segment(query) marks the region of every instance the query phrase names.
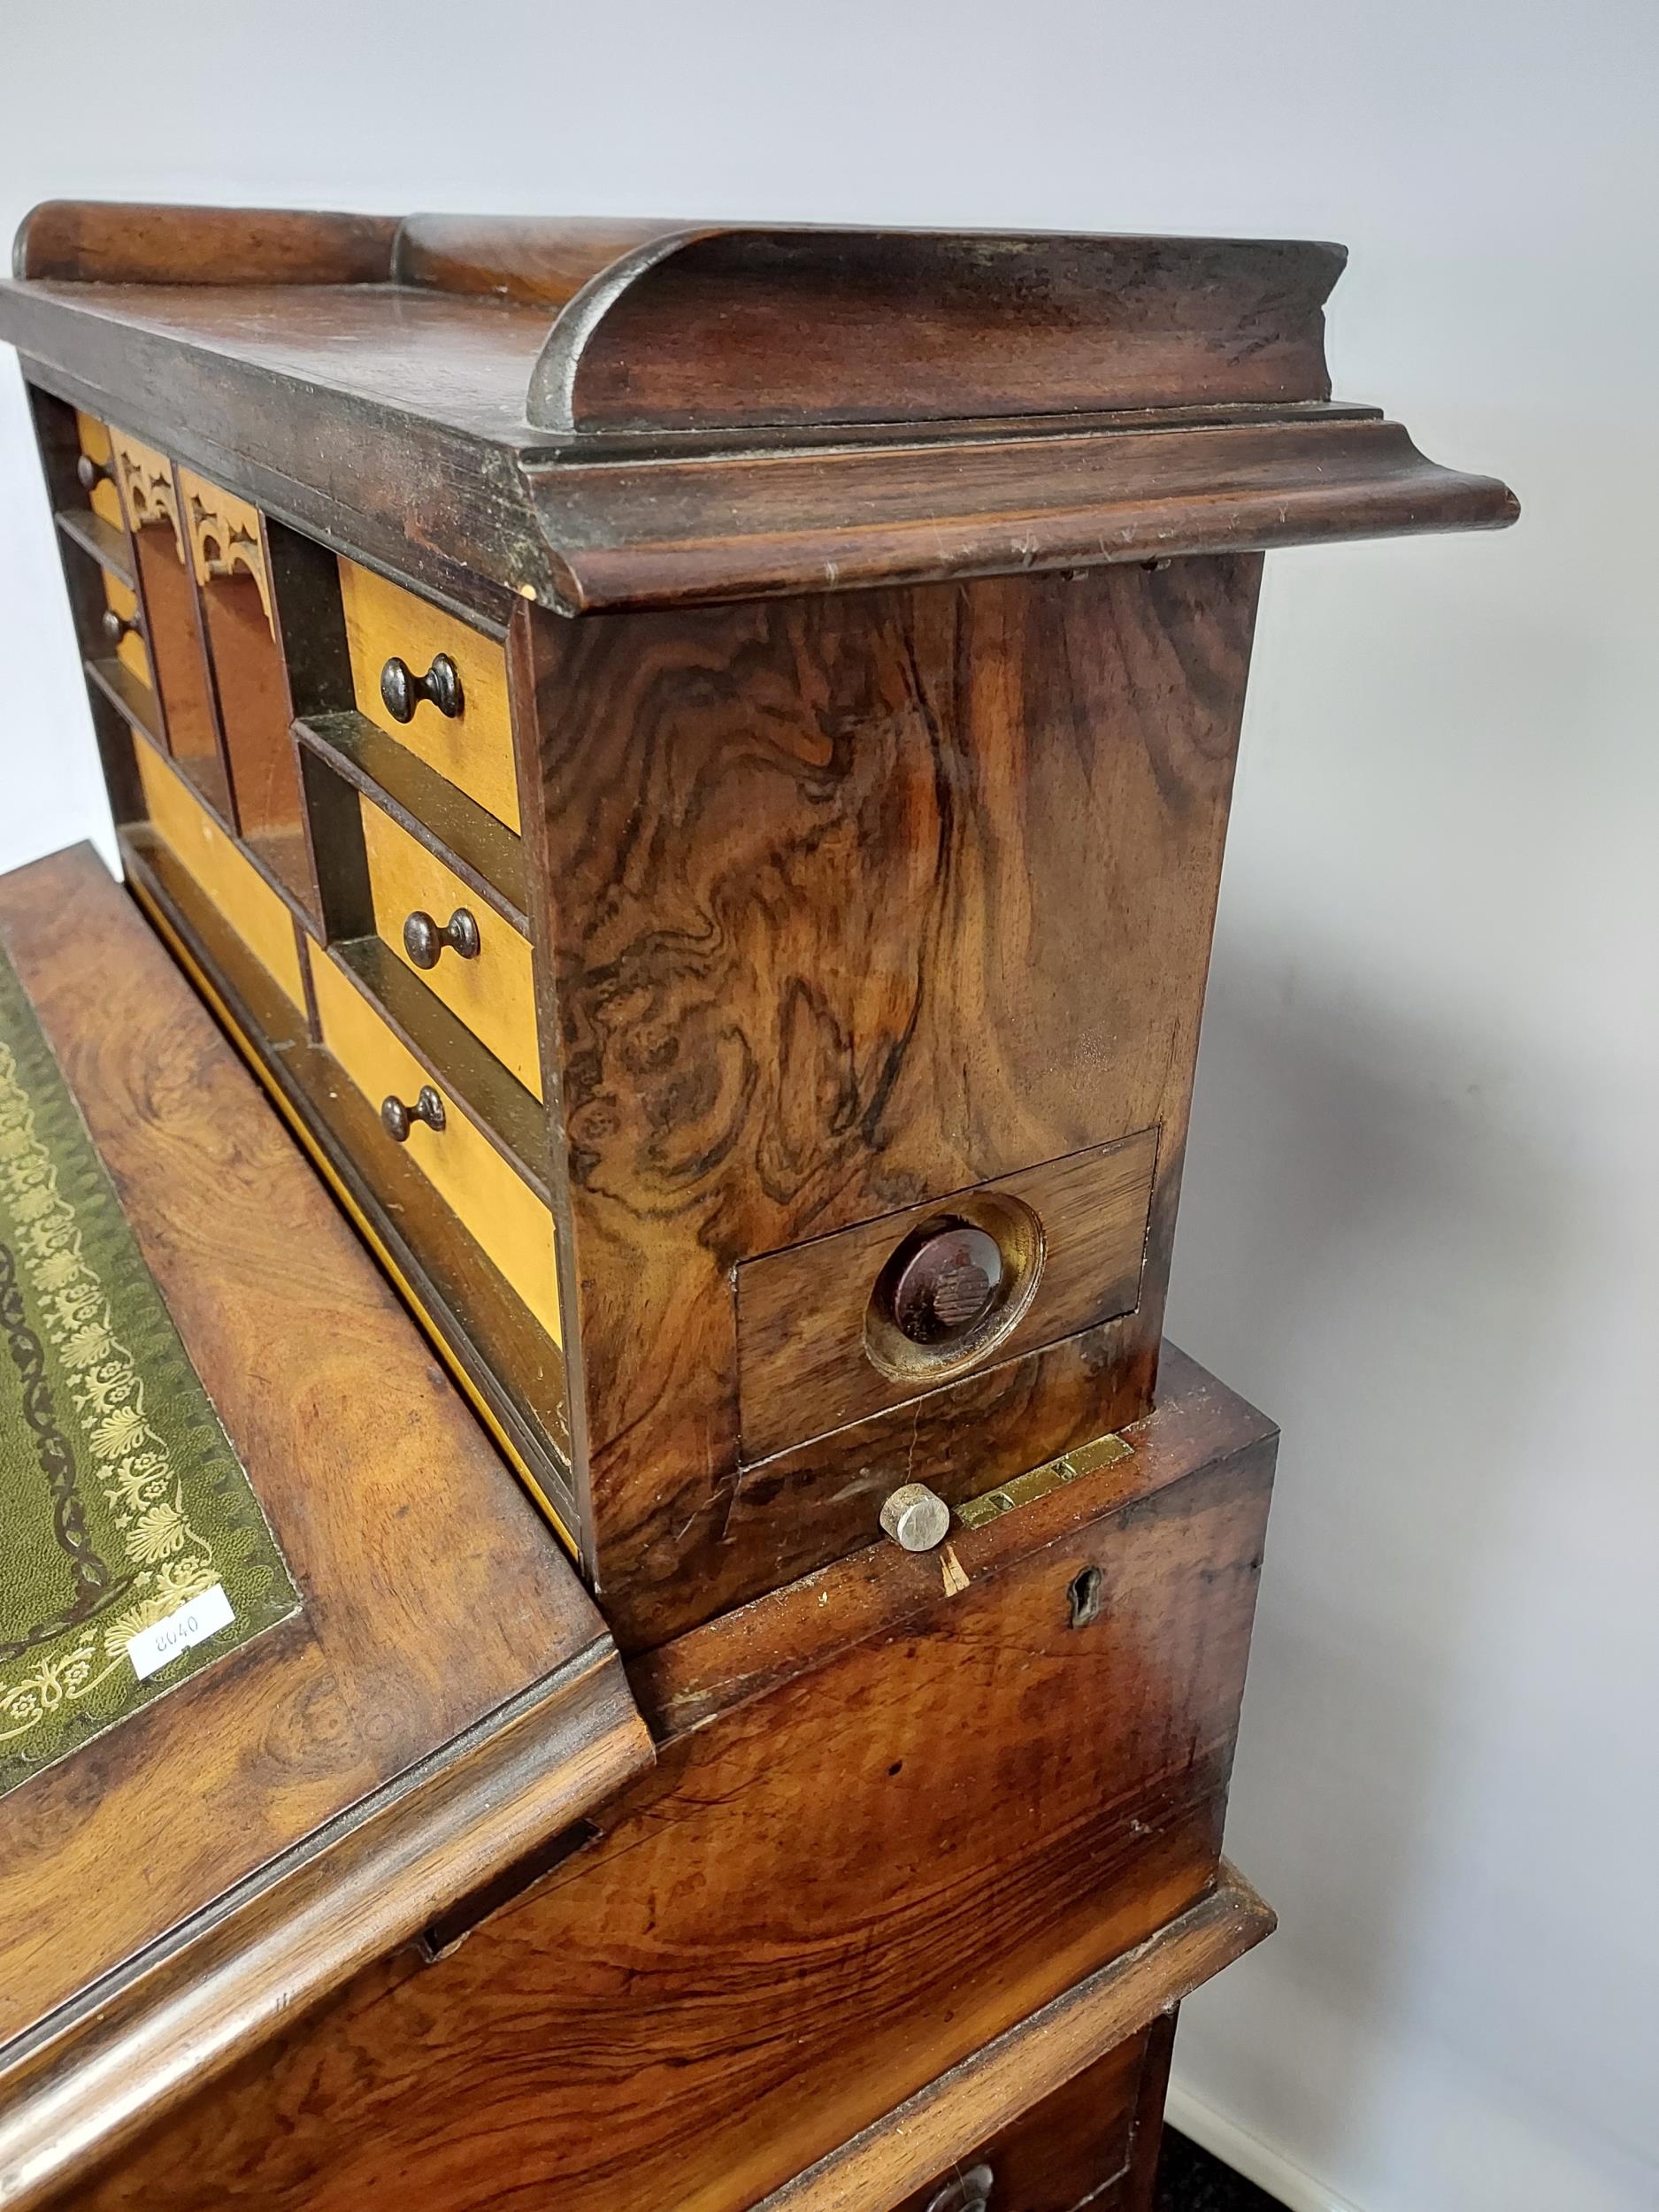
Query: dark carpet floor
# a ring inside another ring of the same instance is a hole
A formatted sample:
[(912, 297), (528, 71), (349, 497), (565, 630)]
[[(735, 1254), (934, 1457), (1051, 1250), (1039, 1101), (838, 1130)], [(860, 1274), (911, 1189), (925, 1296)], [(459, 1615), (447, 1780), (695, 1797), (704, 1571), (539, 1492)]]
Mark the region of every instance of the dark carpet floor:
[(1173, 2130), (1165, 2130), (1159, 2163), (1156, 2212), (1284, 2212), (1280, 2204)]

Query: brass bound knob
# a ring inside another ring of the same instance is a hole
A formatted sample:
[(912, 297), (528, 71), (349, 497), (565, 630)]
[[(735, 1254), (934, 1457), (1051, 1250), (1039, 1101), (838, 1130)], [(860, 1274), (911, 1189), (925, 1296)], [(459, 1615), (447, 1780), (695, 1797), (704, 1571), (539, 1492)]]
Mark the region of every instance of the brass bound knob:
[(108, 608), (102, 614), (100, 625), (104, 636), (112, 647), (117, 647), (127, 634), (142, 634), (142, 626), (136, 616), (124, 616), (112, 608)]
[(412, 1126), (419, 1120), (434, 1131), (442, 1131), (445, 1125), (446, 1117), (442, 1100), (432, 1086), (423, 1086), (413, 1106), (407, 1105), (395, 1096), (388, 1096), (381, 1104), (380, 1114), (382, 1125), (389, 1138), (400, 1144), (407, 1141)]
[(463, 711), (464, 700), (460, 674), (450, 657), (441, 653), (435, 656), (425, 677), (417, 677), (401, 657), (394, 657), (386, 662), (380, 679), (380, 695), (388, 713), (400, 724), (409, 724), (422, 700), (433, 704), (445, 718), (457, 718)]
[(109, 466), (96, 460), (89, 454), (82, 453), (77, 460), (75, 471), (77, 480), (87, 492), (91, 493), (101, 481), (113, 481), (112, 472)]
[(419, 909), (409, 915), (403, 927), (403, 942), (410, 961), (419, 970), (433, 970), (446, 949), (464, 959), (478, 958), (480, 949), (480, 937), (476, 919), (468, 909), (455, 910), (447, 924), (441, 927), (431, 915)]

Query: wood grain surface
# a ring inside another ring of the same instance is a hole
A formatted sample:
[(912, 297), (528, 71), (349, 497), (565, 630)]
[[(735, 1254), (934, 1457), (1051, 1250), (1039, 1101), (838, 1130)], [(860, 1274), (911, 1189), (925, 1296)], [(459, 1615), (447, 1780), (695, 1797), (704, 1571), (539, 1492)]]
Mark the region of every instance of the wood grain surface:
[(472, 891), (526, 932), (524, 865), (521, 841), (452, 784), (354, 709), (321, 712), (296, 725), (297, 741), (317, 751), (336, 773), (359, 791), (369, 788), (379, 803), (410, 833), (440, 849)]
[(631, 1683), (655, 1736), (664, 1741), (691, 1732), (871, 1637), (893, 1636), (910, 1617), (1017, 1563), (1039, 1547), (1073, 1536), (1102, 1517), (1151, 1499), (1198, 1468), (1257, 1454), (1270, 1464), (1278, 1441), (1275, 1425), (1166, 1341), (1154, 1411), (1121, 1432), (1131, 1452), (975, 1528), (955, 1525), (949, 1539), (954, 1579), (946, 1579), (942, 1551), (910, 1555), (883, 1540), (735, 1609), (628, 1663)]
[(174, 757), (191, 763), (199, 781), (205, 764), (216, 804), (227, 822), (230, 819), (227, 785), (199, 626), (193, 580), (178, 550), (179, 541), (168, 522), (158, 519), (135, 529), (132, 539), (149, 652), (161, 707), (160, 735)]
[[(1149, 2032), (1148, 2059), (1142, 2070), (1129, 2170), (1123, 2179), (1120, 2212), (1156, 2212), (1165, 2106), (1179, 2010), (1179, 2001), (1162, 2013)], [(1263, 1905), (1263, 1935), (1272, 1932), (1275, 1917)], [(1103, 2206), (1101, 2212), (1117, 2212), (1117, 2208)]]
[(887, 2212), (896, 2192), (916, 2186), (982, 2143), (990, 2129), (1020, 2121), (1074, 2078), (1074, 2070), (1150, 2024), (1156, 2049), (1146, 2072), (1132, 2168), (1118, 2201), (1101, 2200), (1112, 2212), (1148, 2212), (1168, 2049), (1157, 2025), (1194, 1990), (1273, 1932), (1276, 1916), (1235, 1870), (1224, 1865), (1222, 1879), (1210, 1894), (1137, 1951), (1112, 1962), (761, 2202), (754, 2212)]
[(606, 266), (653, 239), (678, 232), (683, 225), (646, 219), (502, 217), (417, 213), (405, 218), (400, 227), (395, 256), (395, 274), (400, 282), (438, 290), (475, 294), (559, 308)]
[[(127, 524), (119, 488), (112, 471), (113, 448), (109, 426), (98, 417), (78, 411), (75, 417), (78, 450), (106, 472), (84, 494), (92, 514), (126, 536)], [(52, 455), (45, 456), (55, 505), (70, 498), (68, 471), (51, 471)]]
[[(119, 395), (122, 419), (211, 479), (340, 551), (496, 619), (513, 593), (572, 612), (1055, 569), (1406, 532), (1502, 526), (1518, 510), (1502, 483), (1435, 466), (1375, 410), (1308, 398), (1224, 403), (1202, 396), (1217, 374), (1245, 381), (1265, 363), (1264, 389), (1306, 388), (1318, 353), (1317, 310), (1296, 281), (1238, 338), (1192, 348), (1179, 405), (1055, 413), (1065, 380), (1039, 358), (1017, 362), (996, 401), (1018, 411), (945, 423), (924, 418), (953, 386), (952, 407), (968, 404), (978, 342), (924, 362), (909, 354), (883, 421), (647, 434), (657, 449), (640, 455), (641, 434), (550, 433), (526, 419), (530, 380), (549, 337), (548, 304), (534, 303), (539, 249), (503, 238), (457, 249), (451, 268), (476, 250), (477, 289), (440, 291), (422, 283), (293, 285), (275, 257), (267, 281), (0, 284), (0, 333), (29, 358), (31, 376), (96, 414)], [(787, 345), (790, 376), (826, 342), (774, 310), (764, 354)], [(1137, 390), (1161, 355), (1143, 330), (1118, 357)], [(886, 342), (842, 365), (866, 379), (896, 356)], [(1093, 375), (1106, 350), (1096, 342), (1072, 349), (1072, 365)], [(585, 327), (594, 296), (571, 306), (561, 342)], [(679, 342), (641, 375), (672, 380)], [(1105, 253), (1124, 242), (1073, 239), (1055, 250)], [(1318, 265), (1328, 247), (1266, 247)], [(1203, 319), (1197, 296), (1171, 311)], [(1022, 295), (1019, 316), (1042, 320)]]
[(262, 518), (253, 505), (186, 469), (176, 472), (180, 516), (188, 544), (192, 567), (198, 585), (244, 573), (253, 580), (267, 626), (275, 637), (272, 590)]
[(97, 1989), (96, 2005), (65, 2008), (0, 2054), (0, 2208), (19, 2212), (58, 2201), (92, 2169), (147, 2136), (164, 2141), (170, 2112), (209, 2094), (221, 2075), (285, 2028), (289, 2032), (343, 1986), (385, 1988), (420, 1962), (427, 1937), (481, 1891), (516, 1893), (518, 1869), (649, 1762), (651, 1750), (610, 1646), (602, 1638), (503, 1708), (274, 1861)]
[[(549, 1098), (561, 1102), (572, 1238), (564, 1287), (567, 1343), (579, 1336), (600, 1589), (624, 1647), (645, 1645), (845, 1548), (849, 1481), (868, 1540), (879, 1506), (867, 1470), (899, 1462), (933, 1481), (935, 1439), (971, 1417), (980, 1487), (1146, 1411), (1150, 1388), (1260, 563), (1250, 558), (797, 601), (572, 626), (524, 611), (511, 646), (518, 698), (534, 697), (543, 799), (532, 872), (549, 886), (541, 1013)], [(1077, 1341), (1070, 1362), (1037, 1352), (948, 1387), (780, 1471), (790, 1506), (763, 1535), (744, 1513), (733, 1271), (744, 1260), (1145, 1130), (1159, 1133), (1146, 1271), (1136, 1312)]]
[[(318, 1010), (320, 1040), (377, 1116), (385, 1099), (394, 1096), (412, 1110), (424, 1088), (435, 1088), (445, 1120), (437, 1130), (417, 1121), (402, 1151), (432, 1185), (557, 1344), (562, 1333), (555, 1264), (555, 1232), (548, 1209), (526, 1185), (503, 1154), (446, 1095), (440, 1073), (421, 1064), (399, 1041), (361, 987), (312, 944), (306, 956)], [(393, 1141), (381, 1127), (376, 1156), (385, 1155)]]
[(58, 200), (41, 203), (26, 216), (16, 236), (13, 262), (17, 277), (93, 282), (227, 284), (246, 282), (330, 285), (381, 282), (388, 276), (397, 220), (388, 217), (263, 209), (246, 210)]
[[(83, 658), (108, 649), (101, 633), (104, 571), (113, 572), (135, 589), (137, 570), (119, 491), (113, 477), (113, 449), (107, 425), (96, 417), (74, 411), (47, 394), (31, 388), (28, 397), (48, 497), (56, 517), (67, 597), (77, 641)], [(102, 693), (88, 680), (88, 692), (96, 741), (111, 808), (117, 822), (131, 819), (139, 808), (135, 769), (128, 726)], [(82, 455), (107, 472), (88, 490), (77, 475)], [(89, 558), (77, 557), (77, 549), (89, 549)]]
[(0, 1958), (0, 2042), (19, 2034), (250, 1875), (576, 1655), (603, 1645), (603, 1627), (552, 1538), (442, 1376), (388, 1288), (139, 913), (85, 847), (14, 872), (0, 882), (0, 933), (120, 1194), (137, 1240), (303, 1590), (304, 1612), (0, 1801), (0, 1860), (5, 1867)]
[(648, 242), (605, 272), (554, 325), (528, 387), (528, 420), (556, 431), (715, 430), (811, 424), (917, 421), (1185, 405), (1321, 401), (1329, 397), (1321, 309), (1347, 258), (1343, 248), (1314, 242), (758, 227), (698, 227)]
[[(135, 577), (130, 544), (123, 523), (111, 523), (90, 507), (83, 509), (58, 509), (53, 517), (59, 533), (88, 552), (105, 572), (134, 590)], [(105, 482), (96, 488), (106, 492), (111, 488)]]
[(142, 617), (134, 584), (127, 583), (111, 571), (104, 572), (104, 589), (106, 610), (127, 625), (116, 646), (116, 657), (139, 682), (153, 690), (153, 677), (142, 637)]
[(486, 1136), (497, 1146), (545, 1204), (548, 1197), (546, 1115), (537, 1100), (509, 1075), (502, 1064), (377, 935), (335, 941), (326, 956), (354, 972), (392, 1031), (426, 1067), (442, 1071), (446, 1092), (459, 1101)]
[[(933, 2132), (904, 2124), (881, 2161), (886, 2193), (814, 2183), (806, 2201), (884, 2207), (1154, 2016), (1266, 1928), (1261, 1909), (1217, 1881), (1219, 1829), (1254, 1602), (1272, 1455), (1258, 1417), (1202, 1383), (1168, 1449), (1187, 1471), (1136, 1498), (1083, 1477), (1069, 1525), (1005, 1516), (1002, 1557), (957, 1598), (918, 1592), (910, 1558), (885, 1545), (867, 1567), (902, 1594), (843, 1646), (833, 1638), (779, 1680), (659, 1746), (658, 1764), (594, 1818), (603, 1833), (423, 1973), (365, 1984), (179, 2114), (151, 2147), (129, 2155), (85, 2201), (103, 2212), (169, 2197), (180, 2212), (204, 2212), (229, 2197), (252, 2212), (344, 2212), (395, 2187), (447, 2212), (484, 2212), (510, 2190), (576, 2212), (738, 2212), (821, 2161), (866, 2155), (863, 2137), (911, 2098), (940, 2100)], [(1086, 1565), (1101, 1568), (1108, 1600), (1092, 1625), (1072, 1629), (1067, 1591)], [(702, 1631), (705, 1694), (729, 1657), (726, 1640)], [(1010, 2034), (1043, 2006), (1055, 2008), (1040, 2047)], [(803, 1617), (819, 1610), (810, 1582), (793, 1599)], [(960, 2067), (980, 2089), (939, 2088)]]
[(244, 836), (299, 835), (302, 826), (302, 800), (280, 655), (270, 633), (257, 588), (250, 575), (241, 573), (198, 584), (203, 633), (208, 652), (237, 826)]
[[(131, 675), (125, 664), (112, 655), (105, 657), (88, 657), (83, 664), (90, 695), (100, 694), (116, 710), (131, 730), (150, 738), (157, 749), (165, 749), (160, 718), (154, 693)], [(211, 781), (211, 777), (193, 778), (196, 781)]]
[(1293, 422), (1226, 419), (1191, 424), (1122, 421), (1010, 436), (987, 426), (970, 441), (818, 450), (657, 457), (632, 466), (626, 455), (592, 465), (580, 450), (556, 467), (527, 461), (524, 474), (554, 558), (549, 598), (572, 612), (698, 603), (859, 586), (1080, 567), (1356, 538), (1507, 526), (1520, 511), (1512, 494), (1494, 480), (1451, 472), (1427, 460), (1402, 427), (1363, 410), (1310, 409)]
[(1138, 1302), (1156, 1152), (1156, 1133), (1146, 1132), (867, 1223), (742, 1263), (735, 1272), (741, 1450), (746, 1463), (937, 1390), (963, 1363), (949, 1348), (897, 1375), (877, 1367), (865, 1351), (866, 1323), (873, 1293), (888, 1257), (904, 1240), (936, 1219), (960, 1217), (982, 1222), (1003, 1246), (1010, 1279), (1017, 1282), (1022, 1247), (1040, 1242), (1041, 1249), (1025, 1263), (1029, 1302), (1010, 1311), (1010, 1327), (972, 1365), (1000, 1363), (1132, 1310)]

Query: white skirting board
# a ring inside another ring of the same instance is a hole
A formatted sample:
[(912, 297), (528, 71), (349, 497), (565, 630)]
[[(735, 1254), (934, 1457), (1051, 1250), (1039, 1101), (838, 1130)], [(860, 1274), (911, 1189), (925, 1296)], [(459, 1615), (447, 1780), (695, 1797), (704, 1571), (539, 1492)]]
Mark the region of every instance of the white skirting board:
[(1166, 2123), (1279, 2201), (1291, 2212), (1362, 2212), (1351, 2200), (1338, 2194), (1236, 2121), (1172, 2083), (1167, 2094)]

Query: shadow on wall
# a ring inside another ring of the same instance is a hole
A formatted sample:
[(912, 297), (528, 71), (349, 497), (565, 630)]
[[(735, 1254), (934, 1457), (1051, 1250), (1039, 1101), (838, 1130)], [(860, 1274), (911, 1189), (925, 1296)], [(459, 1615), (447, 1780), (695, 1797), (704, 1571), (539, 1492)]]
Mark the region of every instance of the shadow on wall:
[[(1434, 1932), (1453, 1912), (1457, 1856), (1484, 1819), (1462, 1736), (1495, 1694), (1489, 1618), (1514, 1603), (1501, 1577), (1543, 1485), (1560, 1479), (1537, 1442), (1536, 1405), (1551, 1395), (1564, 1303), (1586, 1217), (1568, 1164), (1528, 1136), (1470, 1071), (1482, 1063), (1481, 1039), (1356, 993), (1352, 971), (1238, 934), (1219, 948), (1210, 995), (1171, 1311), (1171, 1335), (1285, 1425), (1227, 1847), (1282, 1914), (1275, 1941), (1193, 2005), (1182, 2043), (1205, 2084), (1260, 2132), (1293, 2142), (1315, 2171), (1353, 2173), (1373, 2137), (1400, 2125), (1376, 2053), (1394, 2039), (1436, 2031)], [(1482, 2025), (1471, 2019), (1459, 2063), (1481, 2062)]]

